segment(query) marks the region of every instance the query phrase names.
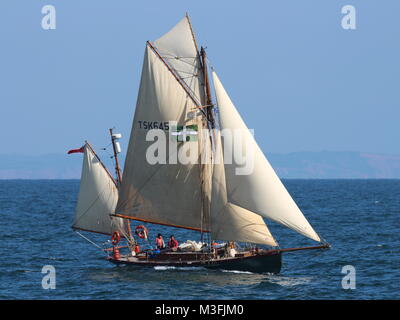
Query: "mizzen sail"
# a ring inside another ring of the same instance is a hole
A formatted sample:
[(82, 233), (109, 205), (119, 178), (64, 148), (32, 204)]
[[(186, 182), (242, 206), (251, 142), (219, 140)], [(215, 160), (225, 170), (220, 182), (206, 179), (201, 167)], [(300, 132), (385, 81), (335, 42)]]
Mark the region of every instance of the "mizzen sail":
[(321, 241), (320, 237), (316, 233), (306, 219), (278, 177), (266, 158), (239, 114), (225, 90), (215, 72), (213, 72), (213, 80), (219, 111), (222, 133), (225, 128), (232, 133), (232, 143), (224, 143), (224, 153), (232, 155), (236, 151), (232, 149), (235, 145), (245, 146), (246, 152), (245, 159), (252, 162), (252, 170), (251, 174), (238, 175), (238, 169), (243, 168), (243, 164), (237, 161), (232, 156), (232, 164), (225, 163), (225, 170), (228, 201), (233, 204), (270, 219), (296, 231), (301, 234), (316, 241)]

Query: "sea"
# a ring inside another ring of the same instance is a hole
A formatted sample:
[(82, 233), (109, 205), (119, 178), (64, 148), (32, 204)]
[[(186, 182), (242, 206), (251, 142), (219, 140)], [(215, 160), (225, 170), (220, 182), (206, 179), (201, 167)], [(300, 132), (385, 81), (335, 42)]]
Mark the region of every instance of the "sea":
[[(106, 299), (151, 300), (155, 299), (180, 300), (255, 300), (384, 299), (400, 299), (400, 180), (282, 180), (286, 187), (313, 227), (332, 247), (328, 250), (306, 251), (283, 254), (283, 266), (280, 274), (259, 274), (239, 271), (211, 270), (203, 268), (176, 268), (168, 267), (142, 268), (127, 266), (117, 266), (106, 261), (104, 252), (94, 244), (101, 246), (111, 239), (107, 236), (82, 232), (93, 244), (85, 239), (71, 229), (79, 188), (79, 180), (0, 180), (0, 234), (2, 253), (0, 264), (0, 300), (27, 299), (32, 300), (41, 299), (67, 300)], [(265, 221), (282, 248), (315, 245), (313, 241), (275, 223)], [(174, 234), (178, 241), (199, 240), (199, 235), (191, 231), (147, 224), (152, 242), (158, 232), (167, 236)]]

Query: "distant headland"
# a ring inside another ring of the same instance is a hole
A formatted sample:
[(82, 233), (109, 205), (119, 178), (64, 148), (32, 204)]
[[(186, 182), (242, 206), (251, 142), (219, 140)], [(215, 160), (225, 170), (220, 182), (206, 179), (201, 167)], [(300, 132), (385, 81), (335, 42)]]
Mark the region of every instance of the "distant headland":
[[(281, 154), (279, 153), (267, 153), (268, 159), (280, 178), (287, 179), (400, 179), (400, 155), (393, 155), (359, 152), (345, 151), (341, 152), (331, 151), (322, 151), (320, 152), (297, 152)], [(0, 179), (80, 179), (80, 175), (82, 164), (82, 157), (78, 155), (51, 154), (35, 156), (12, 154), (0, 154)], [(100, 156), (109, 168), (113, 173), (112, 162), (107, 159), (108, 155), (100, 155)], [(124, 155), (120, 158), (123, 159)]]

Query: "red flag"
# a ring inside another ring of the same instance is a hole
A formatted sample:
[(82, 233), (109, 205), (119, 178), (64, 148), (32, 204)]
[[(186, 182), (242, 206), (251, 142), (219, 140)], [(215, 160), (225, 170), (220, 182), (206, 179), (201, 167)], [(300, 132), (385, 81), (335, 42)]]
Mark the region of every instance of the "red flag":
[(84, 151), (84, 146), (80, 147), (82, 148), (77, 149), (73, 149), (68, 151), (68, 154), (77, 153), (83, 153)]

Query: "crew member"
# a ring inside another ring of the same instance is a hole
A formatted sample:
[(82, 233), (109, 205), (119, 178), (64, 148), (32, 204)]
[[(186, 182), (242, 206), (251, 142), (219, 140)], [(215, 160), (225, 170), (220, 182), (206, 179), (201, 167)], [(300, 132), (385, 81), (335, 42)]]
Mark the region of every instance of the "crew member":
[(157, 249), (164, 249), (165, 247), (165, 245), (162, 235), (159, 233), (156, 238), (156, 245)]
[(179, 245), (177, 240), (175, 240), (173, 234), (172, 236), (171, 234), (170, 239), (168, 243), (168, 247), (172, 249), (173, 248), (177, 248), (178, 246)]

